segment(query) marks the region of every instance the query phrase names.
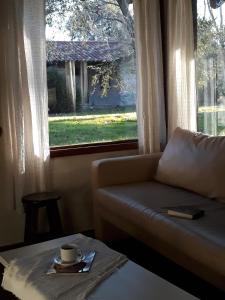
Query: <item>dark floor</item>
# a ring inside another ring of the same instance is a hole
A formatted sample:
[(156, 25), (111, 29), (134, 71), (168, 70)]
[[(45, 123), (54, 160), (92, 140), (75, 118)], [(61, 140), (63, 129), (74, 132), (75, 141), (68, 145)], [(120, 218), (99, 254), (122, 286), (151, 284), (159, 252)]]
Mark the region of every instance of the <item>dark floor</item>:
[[(125, 254), (131, 260), (179, 287), (185, 290), (191, 294), (201, 299), (209, 299), (216, 300), (225, 299), (225, 293), (219, 290), (208, 283), (207, 283), (196, 276), (180, 267), (164, 257), (152, 250), (147, 247), (143, 244), (130, 238), (122, 242), (115, 242), (107, 244), (112, 248), (120, 252)], [(0, 300), (12, 300), (16, 298), (9, 293), (0, 288)], [(3, 272), (3, 268), (0, 263), (0, 274), (4, 273)], [(89, 232), (87, 235), (91, 236), (93, 234)], [(167, 299), (170, 300), (177, 300), (175, 299)], [(156, 299), (150, 299), (153, 300), (158, 300)]]

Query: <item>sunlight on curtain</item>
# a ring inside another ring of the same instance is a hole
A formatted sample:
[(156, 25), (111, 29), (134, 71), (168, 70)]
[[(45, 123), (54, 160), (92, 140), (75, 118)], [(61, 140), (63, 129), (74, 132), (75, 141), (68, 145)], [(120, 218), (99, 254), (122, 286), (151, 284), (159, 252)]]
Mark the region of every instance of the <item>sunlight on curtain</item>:
[(2, 151), (1, 178), (1, 188), (4, 192), (1, 201), (5, 200), (5, 207), (20, 209), (21, 205), (21, 197), (23, 194), (45, 190), (47, 185), (48, 160), (49, 156), (48, 135), (48, 108), (47, 104), (45, 39), (44, 1), (31, 1), (27, 0), (21, 1), (9, 0), (3, 2), (0, 13), (0, 28), (1, 36), (0, 59), (0, 103), (1, 125), (3, 129), (3, 135), (1, 139)]
[(164, 94), (162, 55), (161, 24), (160, 17), (160, 4), (158, 0), (154, 0), (150, 1), (146, 0), (136, 0), (134, 3), (135, 27), (136, 41), (137, 65), (137, 79), (138, 83), (137, 102), (138, 128), (138, 132), (139, 148), (141, 153), (145, 153), (158, 152), (165, 143), (166, 137)]
[(178, 126), (182, 128), (195, 131), (197, 127), (196, 122), (197, 115), (196, 114), (196, 99), (195, 76), (194, 46), (193, 35), (192, 0), (172, 0), (168, 2), (168, 21), (167, 25), (168, 47), (168, 64), (167, 68), (168, 72), (168, 93), (167, 97), (168, 105), (168, 135), (170, 136), (176, 127)]

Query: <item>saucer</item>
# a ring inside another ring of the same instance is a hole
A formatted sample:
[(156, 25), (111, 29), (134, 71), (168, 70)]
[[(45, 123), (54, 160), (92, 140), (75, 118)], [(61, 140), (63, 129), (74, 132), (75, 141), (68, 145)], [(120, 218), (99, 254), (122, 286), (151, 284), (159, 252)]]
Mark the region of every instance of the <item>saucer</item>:
[(82, 253), (80, 256), (78, 256), (76, 260), (70, 262), (66, 262), (62, 260), (60, 256), (58, 256), (54, 257), (54, 263), (62, 266), (71, 266), (77, 264), (82, 261), (83, 257)]
[(50, 267), (47, 271), (46, 273), (47, 275), (59, 273), (70, 274), (76, 273), (80, 273), (89, 272), (90, 270), (96, 254), (96, 252), (91, 250), (92, 251), (87, 251), (83, 252), (83, 255), (80, 262), (76, 262), (76, 263), (72, 265), (68, 265), (68, 263), (64, 265), (61, 264), (61, 258), (58, 256), (54, 257)]

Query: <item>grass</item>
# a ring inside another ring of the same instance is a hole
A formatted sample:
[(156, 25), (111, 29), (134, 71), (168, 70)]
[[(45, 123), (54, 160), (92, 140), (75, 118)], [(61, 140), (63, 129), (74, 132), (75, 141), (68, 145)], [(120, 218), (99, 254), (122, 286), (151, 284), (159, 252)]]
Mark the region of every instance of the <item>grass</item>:
[(49, 126), (50, 146), (55, 146), (87, 143), (102, 142), (137, 138), (137, 126), (136, 113), (132, 112), (127, 113), (93, 114), (83, 115), (83, 114), (76, 116), (71, 115), (63, 116), (57, 116), (49, 117)]
[(207, 106), (203, 107), (199, 107), (198, 112), (198, 131), (203, 132), (207, 134), (214, 135), (225, 135), (225, 107), (223, 106)]
[[(73, 114), (49, 116), (49, 124), (50, 146), (55, 146), (76, 144), (89, 143), (102, 142), (137, 138), (137, 122), (136, 113), (131, 110), (128, 112), (117, 110), (107, 111), (92, 111), (87, 113), (83, 112), (75, 116)], [(224, 119), (224, 123), (219, 121), (219, 114), (225, 115), (225, 106), (207, 106), (198, 108), (198, 131), (199, 131), (214, 135), (225, 135), (225, 116)]]

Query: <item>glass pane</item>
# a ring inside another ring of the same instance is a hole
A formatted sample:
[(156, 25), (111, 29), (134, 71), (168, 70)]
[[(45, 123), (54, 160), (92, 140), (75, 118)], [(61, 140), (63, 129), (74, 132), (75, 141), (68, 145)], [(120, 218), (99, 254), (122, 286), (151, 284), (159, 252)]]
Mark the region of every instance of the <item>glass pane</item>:
[(49, 105), (49, 124), (50, 146), (100, 142), (131, 139), (137, 137), (136, 98), (136, 76), (133, 19), (133, 5), (131, 0), (112, 0), (108, 1), (102, 0), (46, 0), (46, 32), (47, 54), (47, 70)]
[(198, 0), (197, 39), (197, 85), (198, 107), (198, 130), (205, 133), (213, 135), (225, 135), (225, 22), (224, 18), (225, 14), (225, 6), (224, 4), (214, 10), (210, 5), (210, 2), (205, 0)]

